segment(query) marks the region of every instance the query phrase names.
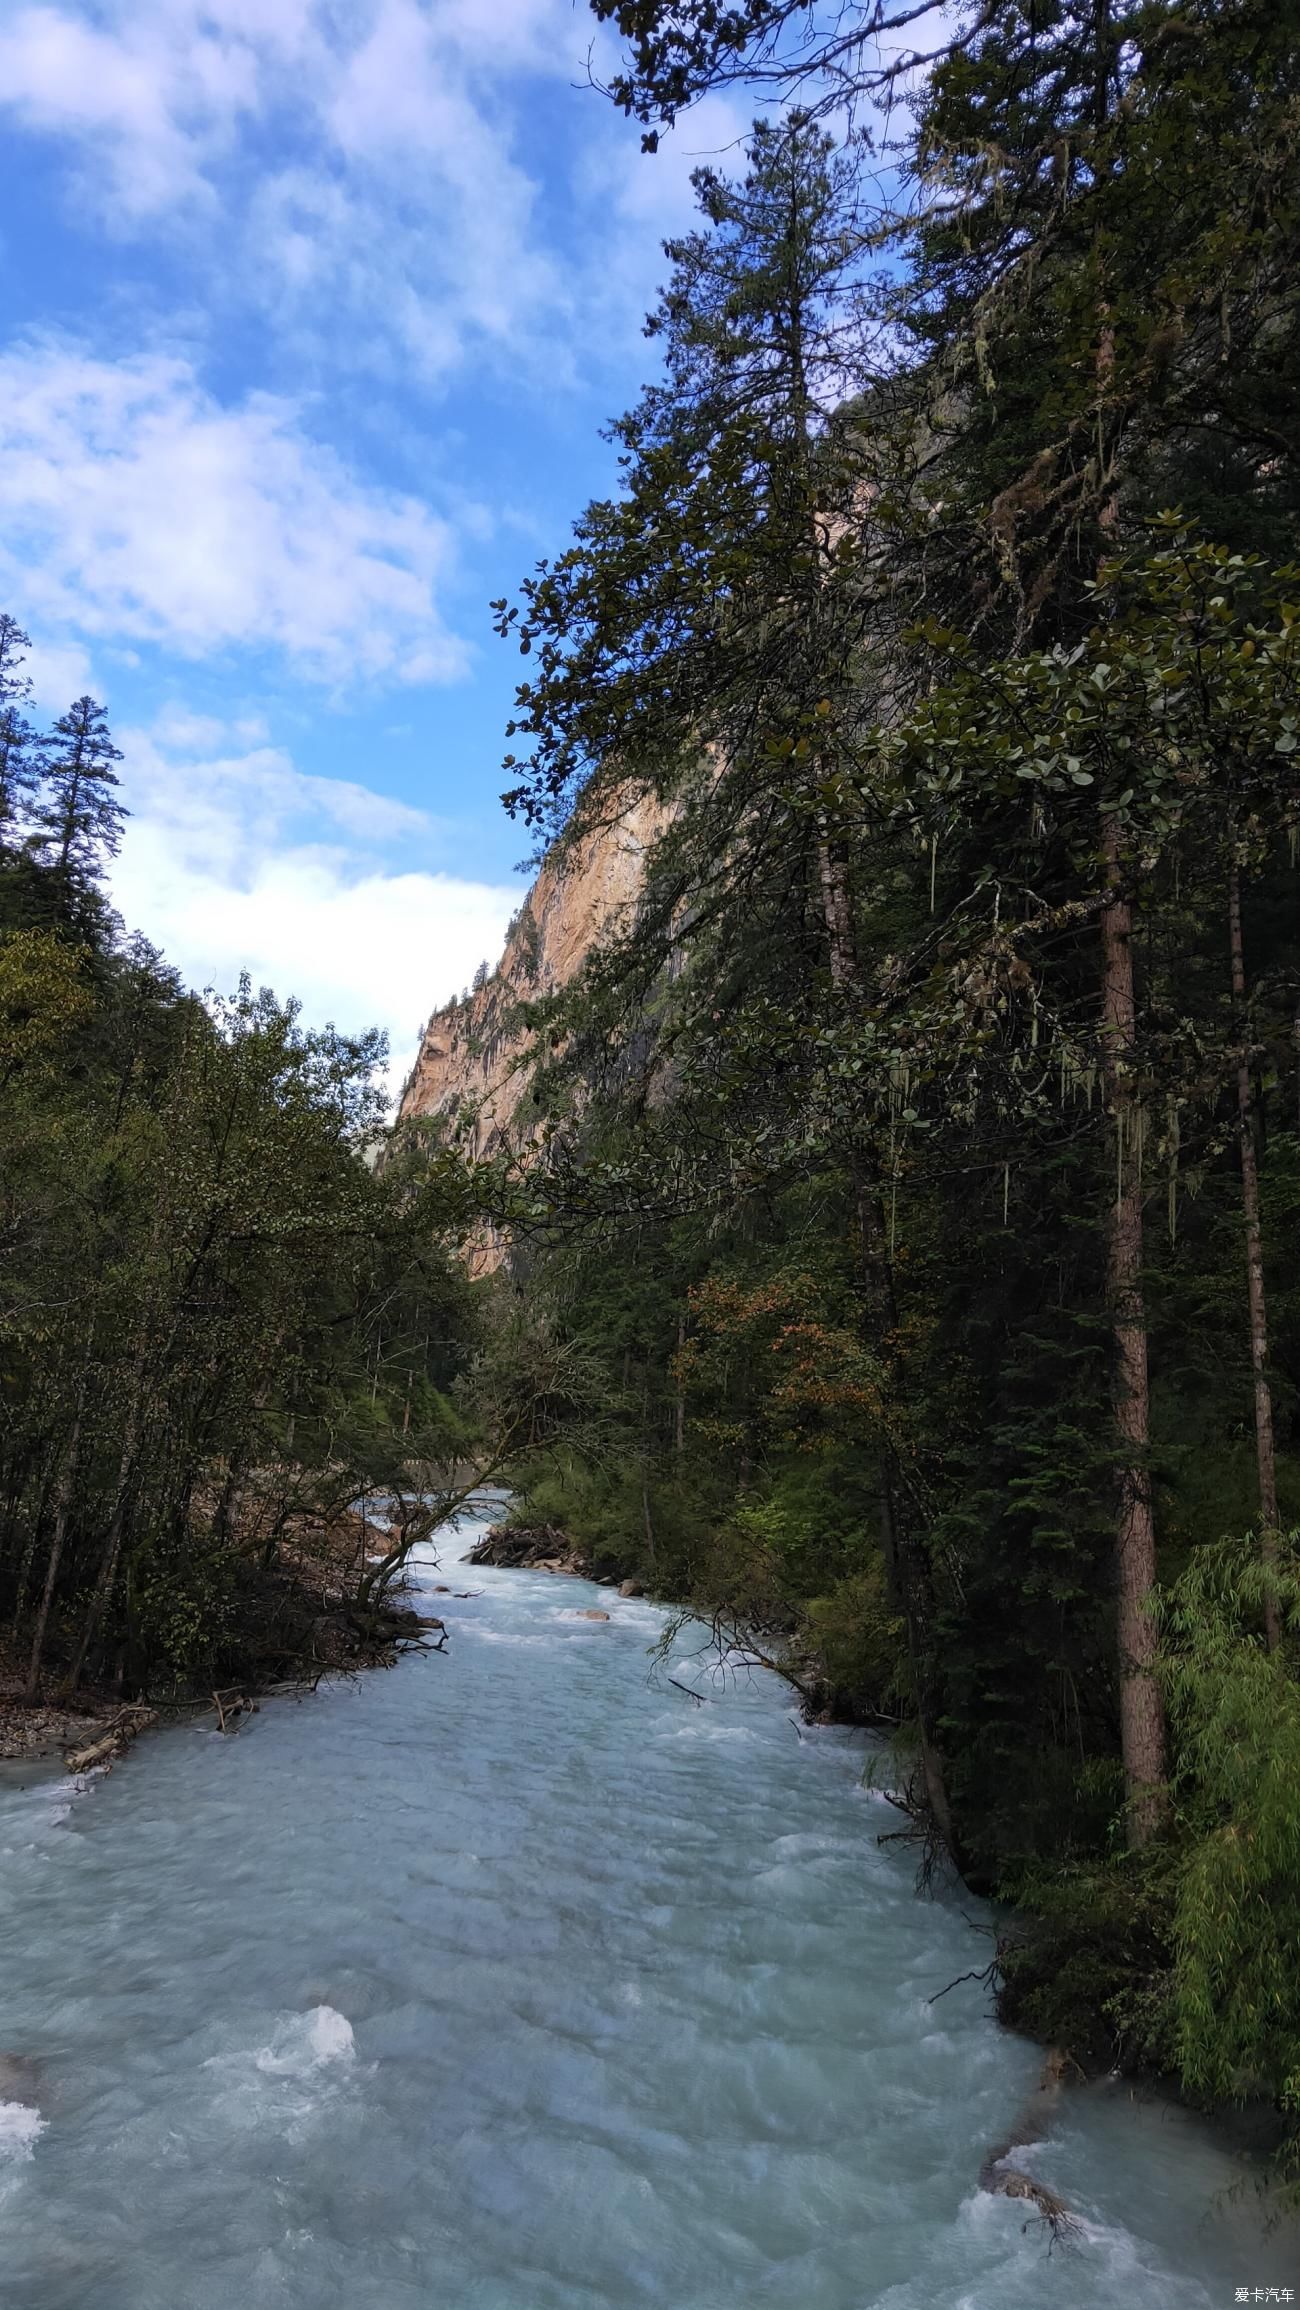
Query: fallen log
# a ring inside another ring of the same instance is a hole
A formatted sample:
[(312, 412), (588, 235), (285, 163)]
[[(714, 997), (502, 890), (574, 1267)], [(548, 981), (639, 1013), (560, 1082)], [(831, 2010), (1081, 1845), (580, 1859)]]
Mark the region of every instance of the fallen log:
[(1041, 2138), (1050, 2121), (1068, 2069), (1077, 2066), (1069, 2055), (1052, 2048), (1044, 2064), (1035, 2095), (1027, 2102), (1010, 2134), (985, 2159), (979, 2172), (979, 2185), (984, 2191), (1031, 2204), (1047, 2227), (1052, 2244), (1078, 2236), (1082, 2226), (1060, 2195), (1024, 2172), (1022, 2168), (1006, 2163), (1015, 2150)]
[(158, 1711), (143, 1704), (131, 1704), (121, 1710), (104, 1731), (91, 1742), (64, 1752), (65, 1768), (76, 1775), (101, 1767), (110, 1771), (113, 1762), (139, 1733), (157, 1720)]
[(82, 1773), (93, 1769), (117, 1755), (119, 1745), (115, 1734), (111, 1733), (79, 1749), (65, 1752), (65, 1764), (68, 1770), (74, 1773)]

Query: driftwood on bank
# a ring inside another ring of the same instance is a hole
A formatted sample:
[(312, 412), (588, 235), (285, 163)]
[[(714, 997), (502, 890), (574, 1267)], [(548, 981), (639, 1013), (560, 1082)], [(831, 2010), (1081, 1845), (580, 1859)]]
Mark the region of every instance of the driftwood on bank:
[(90, 1742), (64, 1752), (64, 1761), (68, 1771), (78, 1774), (102, 1767), (106, 1771), (137, 1735), (157, 1720), (158, 1711), (144, 1704), (132, 1704), (122, 1708), (108, 1726)]
[(534, 1527), (499, 1525), (492, 1527), (470, 1552), (466, 1560), (471, 1564), (526, 1569), (590, 1577), (591, 1565), (560, 1527), (547, 1525)]
[(257, 1713), (260, 1703), (240, 1688), (224, 1691), (213, 1690), (212, 1699), (217, 1714), (218, 1730), (223, 1736), (233, 1733), (244, 1716)]

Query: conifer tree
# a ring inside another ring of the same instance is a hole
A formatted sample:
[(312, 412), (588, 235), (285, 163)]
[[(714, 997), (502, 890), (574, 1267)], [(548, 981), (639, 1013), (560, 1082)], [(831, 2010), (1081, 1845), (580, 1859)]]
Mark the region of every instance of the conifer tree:
[(104, 709), (88, 695), (81, 696), (55, 724), (41, 769), (41, 785), (31, 813), (30, 851), (54, 874), (60, 912), (71, 913), (75, 898), (95, 888), (119, 847), (125, 808), (115, 797), (119, 782), (112, 765), (122, 758), (111, 740)]
[[(1222, 538), (1286, 555), (1300, 517), (1296, 414), (1300, 304), (1293, 254), (1300, 232), (1300, 5), (1297, 0), (994, 0), (944, 13), (882, 0), (841, 7), (771, 0), (720, 8), (708, 0), (592, 0), (594, 12), (622, 32), (626, 64), (611, 93), (646, 124), (667, 121), (707, 88), (750, 81), (849, 116), (854, 137), (884, 136), (898, 187), (870, 228), (894, 247), (898, 279), (893, 311), (936, 478), (928, 597), (969, 628), (977, 617), (991, 626), (990, 646), (1051, 635), (1078, 615), (1080, 592), (1113, 542), (1107, 513), (1182, 504)], [(891, 114), (891, 89), (909, 71), (920, 81), (908, 105)]]
[(1300, 315), (1295, 269), (1300, 13), (1293, 0), (1007, 0), (937, 67), (920, 101), (907, 169), (917, 197), (898, 229), (905, 269), (896, 310), (918, 353), (917, 384), (945, 441), (944, 471), (968, 517), (948, 536), (948, 574), (963, 626), (989, 621), (1003, 643), (1079, 630), (1082, 593), (1125, 520), (1177, 502), (1212, 523), (1221, 538), (1286, 547), (1300, 509), (1294, 361)]
[(822, 132), (799, 118), (781, 128), (756, 123), (741, 184), (703, 168), (691, 180), (708, 228), (665, 245), (672, 276), (645, 332), (662, 348), (665, 377), (609, 429), (621, 452), (621, 495), (589, 506), (575, 526), (573, 547), (524, 585), (522, 610), (498, 603), (499, 628), (537, 661), (538, 674), (521, 686), (510, 733), (531, 740), (531, 758), (505, 764), (521, 774), (506, 803), (533, 823), (557, 832), (581, 796), (583, 816), (629, 773), (667, 789), (711, 743), (749, 752), (751, 786), (766, 734), (812, 707), (856, 647), (859, 587), (837, 582), (851, 575), (867, 443), (846, 443), (832, 420), (845, 399), (867, 388), (874, 372), (852, 175)]
[(31, 695), (31, 684), (23, 669), (29, 638), (9, 613), (0, 613), (0, 848), (12, 844), (14, 829), (37, 777), (40, 764), (39, 742), (25, 710)]

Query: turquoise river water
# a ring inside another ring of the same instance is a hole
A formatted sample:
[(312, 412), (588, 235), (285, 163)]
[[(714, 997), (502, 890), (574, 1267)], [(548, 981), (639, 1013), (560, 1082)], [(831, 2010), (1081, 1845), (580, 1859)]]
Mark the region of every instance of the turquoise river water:
[(1020, 2155), (1080, 2213), (1078, 2240), (1053, 2252), (1024, 2205), (979, 2190), (978, 2167), (1034, 2090), (1041, 2054), (993, 2024), (977, 1984), (933, 1994), (987, 1957), (957, 1898), (918, 1899), (908, 1854), (876, 1840), (898, 1817), (863, 1781), (864, 1738), (805, 1730), (771, 1674), (716, 1688), (684, 1638), (670, 1673), (710, 1693), (699, 1706), (650, 1669), (660, 1609), (560, 1577), (459, 1568), (469, 1525), (415, 1575), (480, 1593), (444, 1603), (451, 1649), (265, 1708), (234, 1738), (195, 1724), (144, 1739), (113, 1775), (77, 1784), (35, 1774), (0, 1786), (0, 2300), (21, 2310), (784, 2310), (1207, 2310), (1300, 2286), (1294, 2231), (1265, 2235), (1253, 2195), (1225, 2196), (1243, 2171), (1199, 2122), (1110, 2086), (1065, 2095), (1046, 2139)]

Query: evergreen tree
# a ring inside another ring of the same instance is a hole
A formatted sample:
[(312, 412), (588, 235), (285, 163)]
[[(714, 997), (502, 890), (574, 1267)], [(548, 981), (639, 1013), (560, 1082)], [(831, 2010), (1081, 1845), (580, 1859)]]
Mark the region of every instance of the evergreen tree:
[(78, 699), (55, 725), (42, 766), (39, 792), (30, 813), (29, 851), (51, 871), (59, 909), (66, 914), (102, 881), (108, 860), (117, 854), (126, 810), (115, 798), (119, 782), (113, 766), (122, 756), (112, 743), (104, 710), (87, 694)]
[(898, 188), (869, 229), (894, 249), (898, 289), (893, 304), (918, 431), (926, 437), (928, 599), (965, 626), (986, 625), (991, 647), (1068, 627), (1118, 517), (1180, 503), (1225, 540), (1287, 554), (1300, 516), (1295, 384), (1300, 307), (1293, 254), (1300, 230), (1297, 160), (1300, 10), (1297, 0), (988, 0), (934, 22), (932, 12), (903, 4), (710, 6), (593, 0), (595, 13), (622, 31), (628, 61), (612, 93), (643, 121), (666, 120), (706, 88), (738, 81), (780, 86), (850, 117), (861, 137), (901, 73), (924, 71), (890, 151)]
[(31, 681), (23, 672), (25, 654), (30, 646), (29, 638), (8, 613), (0, 613), (0, 849), (12, 848), (14, 832), (40, 771), (40, 744), (24, 710), (31, 695)]
[(1290, 0), (1011, 0), (988, 13), (936, 68), (919, 102), (908, 171), (917, 199), (898, 229), (905, 267), (896, 312), (917, 351), (916, 385), (944, 447), (943, 470), (965, 516), (943, 540), (944, 580), (964, 628), (987, 622), (1000, 642), (1070, 631), (1100, 555), (1113, 547), (1117, 525), (1175, 502), (1213, 522), (1218, 537), (1287, 552), (1300, 509), (1295, 357), (1300, 317), (1295, 271), (1300, 9)]
[[(873, 366), (852, 175), (820, 131), (798, 119), (781, 128), (757, 123), (742, 184), (701, 169), (692, 179), (708, 228), (666, 245), (672, 277), (646, 332), (662, 349), (666, 377), (610, 429), (621, 450), (621, 495), (592, 505), (575, 525), (573, 547), (524, 585), (522, 610), (498, 604), (500, 630), (538, 660), (538, 675), (521, 686), (511, 732), (533, 742), (506, 804), (554, 832), (578, 802), (587, 821), (627, 774), (667, 791), (712, 743), (746, 759), (750, 792), (762, 769), (764, 737), (810, 709), (838, 675), (841, 690), (863, 617), (854, 546), (869, 442), (846, 440), (835, 413), (872, 381)], [(740, 807), (741, 783), (731, 784), (724, 802)]]

